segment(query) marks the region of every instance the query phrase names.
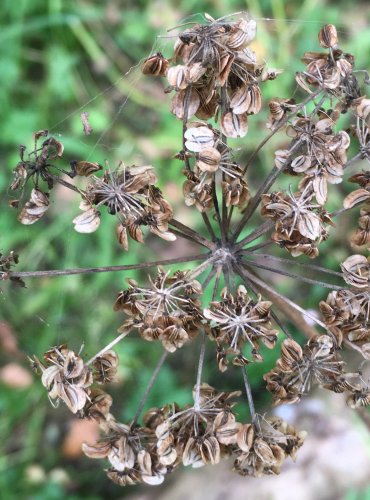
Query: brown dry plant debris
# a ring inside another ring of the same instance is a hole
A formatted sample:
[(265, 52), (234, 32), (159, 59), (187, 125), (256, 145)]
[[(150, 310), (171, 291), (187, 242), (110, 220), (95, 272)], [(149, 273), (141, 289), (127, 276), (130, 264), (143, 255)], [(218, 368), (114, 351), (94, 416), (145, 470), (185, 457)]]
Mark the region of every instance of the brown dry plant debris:
[[(365, 250), (370, 241), (370, 171), (351, 172), (357, 160), (370, 161), (370, 101), (366, 96), (352, 56), (339, 48), (336, 27), (327, 24), (319, 31), (319, 42), (324, 52), (306, 52), (301, 59), (307, 67), (294, 75), (303, 96), (300, 101), (280, 96), (263, 103), (260, 87), (280, 73), (259, 62), (250, 46), (256, 35), (256, 22), (245, 14), (215, 20), (207, 15), (205, 24), (194, 24), (179, 33), (170, 59), (157, 52), (143, 62), (143, 74), (168, 80), (165, 92), (172, 95), (170, 109), (183, 126), (176, 159), (181, 163), (184, 203), (201, 213), (205, 229), (200, 232), (176, 219), (170, 204), (157, 186), (155, 167), (119, 164), (117, 169), (103, 168), (97, 163), (79, 160), (62, 169), (63, 145), (45, 130), (34, 133), (34, 149), (26, 156), (25, 146), (20, 146), (20, 157), (10, 189), (18, 194), (9, 204), (20, 209), (19, 220), (22, 224), (35, 224), (50, 207), (52, 190), (58, 183), (80, 195), (82, 213), (72, 220), (77, 232), (89, 233), (99, 229), (103, 207), (117, 219), (116, 237), (123, 250), (129, 251), (129, 237), (143, 244), (146, 240), (146, 229), (169, 243), (181, 237), (200, 247), (199, 255), (120, 266), (28, 272), (15, 272), (18, 255), (0, 256), (0, 278), (22, 284), (24, 279), (34, 277), (158, 268), (143, 285), (129, 278), (128, 287), (119, 291), (113, 307), (124, 318), (116, 338), (87, 362), (65, 345), (51, 347), (41, 361), (35, 356), (33, 362), (54, 405), (61, 401), (77, 416), (98, 421), (103, 434), (99, 442), (82, 446), (87, 457), (109, 460), (108, 477), (119, 485), (140, 483), (158, 484), (180, 464), (197, 468), (233, 456), (235, 471), (242, 475), (278, 474), (286, 457), (294, 458), (306, 435), (277, 418), (257, 415), (248, 376), (248, 364), (262, 360), (261, 344), (276, 350), (282, 336), (281, 353), (275, 367), (263, 376), (275, 404), (298, 402), (315, 384), (332, 391), (345, 393), (349, 406), (356, 408), (370, 405), (370, 383), (365, 374), (370, 358), (370, 259), (358, 253), (347, 257), (336, 272), (310, 262), (318, 258), (320, 245), (332, 235), (339, 214), (361, 205), (359, 227), (350, 239)], [(163, 351), (132, 422), (120, 423), (110, 412), (113, 399), (98, 386), (114, 378), (119, 360), (112, 347), (136, 330), (144, 341), (162, 343)], [(165, 359), (185, 344), (192, 344), (198, 335), (202, 340), (192, 402), (182, 407), (172, 402), (141, 415), (146, 400)], [(233, 364), (240, 371), (250, 412), (250, 422), (239, 422), (235, 406), (241, 391), (223, 392), (207, 384), (202, 378), (206, 344), (214, 347), (215, 359), (223, 377)], [(320, 303), (321, 317), (275, 289), (274, 282), (267, 277), (276, 274), (329, 289), (328, 298)], [(247, 163), (242, 165), (228, 139), (243, 139), (262, 105), (269, 108), (268, 134), (255, 148)], [(260, 150), (275, 134), (284, 130), (289, 140), (271, 159), (271, 170), (255, 191), (250, 189), (247, 177)], [(333, 213), (327, 206), (336, 184), (349, 181), (360, 186), (344, 198), (343, 207)], [(281, 313), (311, 337), (303, 347), (297, 343), (277, 313)], [(292, 176), (289, 189), (270, 190), (279, 177)], [(358, 358), (357, 369), (347, 371), (346, 352)], [(201, 294), (212, 286), (211, 303), (201, 304)], [(75, 176), (87, 177), (84, 189), (71, 183)], [(176, 270), (176, 264), (197, 261), (185, 271)], [(348, 116), (349, 125), (344, 129), (338, 124), (341, 116)], [(350, 142), (357, 151), (348, 159)], [(31, 182), (29, 201), (22, 200)], [(278, 248), (287, 257), (278, 257), (273, 250)], [(259, 223), (251, 225), (250, 220), (259, 216)], [(71, 182), (59, 176), (67, 173)]]

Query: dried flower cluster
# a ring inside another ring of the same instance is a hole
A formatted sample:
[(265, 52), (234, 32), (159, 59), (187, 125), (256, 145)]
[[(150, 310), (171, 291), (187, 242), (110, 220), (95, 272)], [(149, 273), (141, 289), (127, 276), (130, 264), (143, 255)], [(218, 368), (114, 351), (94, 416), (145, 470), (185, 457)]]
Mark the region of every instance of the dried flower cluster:
[[(81, 198), (81, 212), (72, 222), (79, 233), (93, 233), (101, 223), (103, 206), (118, 219), (117, 238), (122, 247), (128, 251), (128, 236), (141, 243), (146, 242), (143, 227), (170, 243), (177, 238), (189, 240), (203, 252), (197, 255), (98, 269), (107, 272), (158, 267), (157, 275), (150, 274), (148, 285), (130, 279), (115, 299), (114, 310), (125, 316), (116, 338), (87, 362), (64, 345), (53, 348), (44, 355), (44, 361), (32, 360), (52, 401), (63, 401), (74, 414), (99, 421), (103, 434), (101, 441), (83, 446), (86, 456), (109, 460), (108, 478), (121, 485), (140, 483), (158, 484), (180, 464), (198, 467), (217, 463), (224, 457), (234, 457), (234, 470), (242, 475), (278, 474), (286, 457), (294, 458), (305, 434), (277, 418), (256, 414), (248, 374), (251, 363), (263, 361), (263, 347), (281, 352), (275, 367), (263, 376), (275, 404), (298, 402), (314, 386), (345, 393), (350, 407), (370, 406), (370, 381), (365, 377), (370, 358), (370, 260), (360, 251), (370, 243), (370, 171), (346, 174), (359, 160), (370, 161), (370, 101), (364, 94), (352, 56), (339, 49), (335, 26), (326, 24), (319, 32), (319, 42), (325, 52), (306, 52), (302, 59), (307, 68), (295, 75), (303, 96), (301, 101), (276, 96), (268, 104), (268, 135), (255, 147), (247, 163), (242, 165), (227, 139), (243, 138), (262, 105), (260, 85), (277, 77), (279, 72), (259, 63), (250, 45), (256, 34), (256, 23), (244, 14), (237, 19), (227, 17), (216, 20), (206, 15), (206, 22), (180, 32), (170, 58), (156, 52), (143, 62), (143, 74), (167, 78), (166, 93), (172, 93), (171, 111), (183, 124), (180, 150), (175, 154), (185, 178), (183, 190), (185, 206), (196, 208), (194, 219), (202, 217), (205, 227), (200, 231), (174, 218), (172, 209), (156, 185), (157, 179), (153, 166), (120, 166), (99, 175), (100, 164), (84, 161), (72, 161), (68, 170), (55, 166), (62, 161), (63, 145), (45, 131), (35, 133), (35, 147), (26, 159), (23, 145), (11, 190), (21, 190), (21, 196), (9, 203), (17, 208), (30, 177), (34, 179), (29, 201), (21, 205), (19, 221), (29, 225), (39, 220), (51, 205), (50, 192), (57, 183), (74, 190)], [(110, 412), (112, 398), (95, 385), (111, 381), (116, 372), (118, 360), (111, 348), (128, 335), (137, 333), (145, 341), (159, 341), (164, 349), (132, 422), (119, 423)], [(200, 350), (192, 402), (182, 408), (172, 401), (160, 408), (151, 408), (141, 417), (145, 402), (165, 358), (186, 345), (195, 345), (199, 338)], [(357, 248), (335, 271), (310, 262), (319, 256), (320, 244), (342, 229), (336, 222), (340, 214), (362, 204), (358, 226), (350, 241)], [(233, 369), (241, 373), (250, 415), (249, 422), (238, 422), (238, 390), (228, 393), (214, 389), (204, 382), (202, 374), (207, 342), (224, 377)], [(288, 297), (276, 289), (275, 274), (330, 289), (330, 294), (318, 304), (322, 317), (312, 311), (312, 304), (300, 304), (301, 297)], [(290, 138), (285, 148), (275, 151), (271, 170), (253, 190), (246, 176), (254, 168), (253, 179), (261, 178), (254, 161), (265, 144), (281, 130)], [(12, 267), (18, 260), (14, 252), (8, 257), (0, 256), (0, 279), (18, 280), (39, 273), (16, 272)], [(348, 181), (359, 185), (334, 212), (329, 203), (336, 184)], [(301, 347), (280, 315), (310, 338)], [(273, 187), (279, 176), (291, 176), (289, 188)], [(64, 178), (87, 177), (85, 188), (78, 188)], [(201, 261), (185, 270), (177, 267), (179, 263)], [(208, 302), (201, 297), (210, 286), (212, 299)], [(350, 144), (356, 151), (348, 160)], [(280, 249), (287, 257), (277, 256)]]
[(185, 342), (195, 338), (201, 326), (202, 313), (200, 301), (195, 297), (201, 294), (202, 288), (199, 282), (191, 278), (189, 273), (177, 271), (171, 278), (169, 274), (160, 269), (158, 275), (151, 283), (151, 288), (140, 288), (134, 280), (129, 280), (130, 288), (119, 293), (113, 310), (126, 312), (129, 316), (119, 329), (120, 333), (128, 334), (134, 328), (138, 329), (140, 336), (147, 341), (160, 340), (164, 348), (169, 352), (173, 352), (178, 348), (182, 347)]

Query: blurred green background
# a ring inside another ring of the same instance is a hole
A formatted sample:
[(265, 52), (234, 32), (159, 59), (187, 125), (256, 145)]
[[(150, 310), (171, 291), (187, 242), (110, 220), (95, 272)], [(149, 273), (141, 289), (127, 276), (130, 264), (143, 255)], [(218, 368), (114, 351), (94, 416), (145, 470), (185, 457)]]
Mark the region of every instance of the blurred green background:
[[(164, 82), (143, 77), (137, 63), (152, 52), (160, 50), (169, 56), (174, 39), (167, 29), (187, 21), (200, 20), (204, 11), (216, 17), (247, 9), (258, 22), (258, 37), (253, 47), (261, 60), (266, 60), (269, 66), (288, 70), (274, 82), (269, 82), (262, 88), (265, 102), (273, 96), (290, 97), (295, 88), (293, 72), (303, 68), (298, 58), (306, 50), (318, 50), (316, 33), (323, 23), (336, 23), (344, 49), (355, 54), (358, 66), (369, 69), (370, 39), (370, 5), (366, 2), (307, 0), (301, 2), (276, 0), (228, 0), (138, 1), (2, 0), (0, 13), (0, 193), (0, 253), (16, 250), (20, 255), (19, 270), (47, 269), (121, 264), (176, 255), (195, 253), (190, 244), (171, 247), (151, 236), (145, 246), (130, 241), (130, 252), (122, 253), (115, 241), (113, 220), (107, 216), (97, 233), (83, 236), (74, 232), (71, 220), (79, 212), (77, 198), (62, 189), (54, 191), (54, 203), (47, 216), (33, 226), (21, 226), (16, 220), (16, 213), (8, 207), (7, 187), (18, 159), (18, 144), (31, 145), (32, 131), (47, 128), (65, 144), (65, 159), (86, 159), (115, 166), (121, 159), (127, 164), (153, 164), (157, 169), (165, 195), (180, 213), (182, 219), (193, 223), (194, 214), (180, 205), (179, 164), (170, 158), (180, 149), (180, 124), (169, 112), (169, 97), (163, 94)], [(106, 480), (100, 463), (86, 459), (67, 447), (73, 418), (65, 408), (53, 409), (39, 380), (31, 375), (24, 355), (40, 355), (52, 345), (64, 342), (77, 351), (85, 344), (83, 354), (89, 357), (113, 339), (122, 317), (111, 310), (117, 292), (124, 286), (126, 276), (146, 278), (147, 272), (104, 274), (27, 281), (27, 290), (1, 284), (0, 297), (0, 365), (7, 366), (13, 362), (15, 380), (0, 380), (0, 497), (5, 499), (120, 498), (127, 493)], [(107, 389), (117, 401), (112, 411), (123, 420), (131, 418), (161, 351), (159, 346), (128, 338), (117, 347), (121, 362), (118, 382)], [(196, 369), (194, 348), (186, 348), (174, 355), (162, 370), (148, 405), (174, 401), (183, 404), (189, 400)], [(266, 113), (255, 119), (243, 146), (243, 156), (264, 136)], [(260, 387), (261, 375), (273, 365), (276, 356), (266, 353), (266, 364), (251, 368), (252, 382), (262, 406), (266, 399)], [(349, 252), (349, 245), (337, 246), (333, 240), (331, 252), (323, 263), (334, 268)], [(260, 156), (259, 168), (269, 170), (272, 151), (286, 140), (283, 135), (273, 141)], [(93, 134), (87, 137), (83, 135), (80, 112), (89, 111)], [(220, 389), (240, 387), (242, 382), (231, 372)], [(218, 384), (213, 358), (209, 355), (208, 381)], [(309, 290), (312, 305), (323, 297), (322, 290)], [(282, 282), (282, 289), (292, 284)]]

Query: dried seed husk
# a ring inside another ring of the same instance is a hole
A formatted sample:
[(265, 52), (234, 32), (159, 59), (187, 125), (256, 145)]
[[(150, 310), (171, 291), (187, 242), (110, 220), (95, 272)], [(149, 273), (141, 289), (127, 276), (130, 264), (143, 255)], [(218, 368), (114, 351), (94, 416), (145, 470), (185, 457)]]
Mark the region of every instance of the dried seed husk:
[(199, 169), (203, 171), (213, 172), (217, 171), (218, 168), (221, 161), (221, 153), (215, 148), (204, 148), (201, 152), (197, 154), (197, 162), (196, 164)]
[(338, 39), (337, 35), (337, 31), (335, 26), (331, 24), (325, 24), (320, 30), (318, 36), (319, 41), (320, 45), (324, 48), (334, 48), (337, 44)]
[(125, 225), (121, 223), (119, 223), (116, 227), (116, 233), (117, 239), (119, 243), (123, 248), (126, 251), (128, 251), (128, 240), (127, 229)]
[(195, 83), (206, 73), (207, 69), (208, 68), (201, 63), (202, 62), (196, 62), (198, 63), (193, 63), (188, 66), (188, 71), (187, 82), (190, 83)]
[(204, 439), (200, 446), (200, 452), (202, 459), (205, 464), (210, 464), (214, 465), (220, 462), (220, 446), (218, 441), (215, 436), (211, 436)]
[(242, 425), (238, 432), (237, 437), (237, 443), (239, 448), (244, 452), (249, 452), (253, 444), (254, 438), (254, 429), (252, 424), (246, 424)]
[(228, 112), (221, 117), (221, 128), (222, 132), (226, 137), (233, 138), (243, 137), (247, 134), (248, 130), (248, 121), (247, 114), (245, 113), (237, 115), (231, 112)]
[(102, 459), (107, 457), (111, 449), (111, 444), (108, 442), (104, 442), (104, 441), (99, 443), (99, 442), (92, 445), (85, 443), (82, 444), (82, 450), (85, 455), (90, 458), (98, 459)]
[(45, 140), (42, 145), (44, 154), (45, 152), (49, 160), (52, 159), (61, 158), (63, 154), (64, 148), (63, 144), (59, 141), (57, 141), (54, 137), (50, 137), (50, 138)]
[(204, 463), (202, 459), (195, 439), (191, 437), (188, 440), (184, 448), (182, 456), (182, 462), (184, 466), (190, 465), (194, 468), (203, 467)]
[(102, 166), (99, 164), (94, 162), (82, 161), (77, 161), (75, 162), (71, 162), (72, 169), (80, 176), (84, 176), (86, 177), (102, 169)]
[(235, 51), (239, 51), (243, 49), (252, 42), (256, 35), (256, 30), (257, 26), (254, 20), (241, 19), (236, 25), (232, 28), (231, 33), (228, 37), (226, 43), (230, 49)]
[(75, 226), (75, 230), (80, 233), (91, 233), (97, 230), (100, 224), (100, 212), (94, 208), (90, 208), (90, 209), (81, 214), (72, 220)]
[(191, 127), (187, 129), (184, 135), (186, 140), (185, 145), (188, 150), (194, 152), (198, 153), (204, 149), (214, 146), (214, 134), (212, 130), (206, 126), (200, 126), (198, 127)]
[(86, 391), (82, 388), (71, 385), (60, 384), (59, 389), (58, 395), (65, 403), (70, 410), (74, 414), (83, 409), (87, 401), (87, 395)]
[(367, 126), (368, 127), (370, 127), (370, 99), (364, 98), (362, 98), (360, 102), (356, 107), (356, 111), (360, 118), (364, 119)]
[(289, 364), (285, 367), (290, 371), (292, 364), (295, 364), (300, 361), (303, 357), (303, 352), (301, 346), (296, 342), (292, 339), (285, 339), (281, 346), (281, 351), (282, 361)]
[[(186, 97), (186, 90), (182, 90), (175, 94), (172, 100), (171, 111), (177, 118), (181, 120), (185, 119), (187, 120), (194, 115), (197, 111), (200, 105), (200, 97), (198, 92), (192, 87), (189, 97)], [(188, 99), (187, 104), (187, 114), (185, 118), (185, 111), (186, 99)]]
[(131, 221), (126, 225), (129, 234), (134, 240), (140, 242), (140, 243), (144, 243), (144, 236), (142, 231), (140, 227), (141, 226), (136, 223), (137, 222)]
[(142, 66), (142, 70), (143, 74), (147, 75), (158, 76), (166, 76), (169, 66), (169, 61), (159, 52), (144, 60)]
[(241, 114), (245, 113), (250, 114), (256, 114), (260, 111), (261, 105), (261, 93), (259, 87), (256, 85), (250, 85), (237, 88), (230, 101), (230, 107), (234, 114)]
[(218, 74), (217, 78), (218, 84), (222, 87), (224, 86), (227, 81), (228, 80), (232, 65), (235, 59), (234, 55), (227, 52), (223, 52), (219, 60)]
[(277, 461), (268, 443), (261, 438), (256, 438), (253, 447), (256, 454), (262, 461), (263, 462), (268, 465), (275, 465)]
[(314, 177), (312, 184), (317, 202), (322, 206), (326, 204), (328, 194), (327, 183), (326, 177), (323, 175), (319, 175)]
[(172, 67), (168, 69), (167, 76), (168, 81), (171, 86), (178, 90), (184, 89), (188, 86), (189, 70), (187, 66), (182, 65), (178, 65)]
[(320, 220), (316, 214), (312, 213), (301, 213), (299, 218), (298, 225), (298, 230), (302, 236), (314, 241), (320, 236), (321, 232), (321, 227)]
[(235, 421), (235, 416), (230, 412), (223, 411), (218, 414), (215, 419), (213, 425), (214, 432), (216, 437), (220, 444), (228, 445), (235, 444), (237, 439), (237, 435), (240, 429), (242, 424)]
[(370, 192), (366, 189), (361, 188), (352, 192), (346, 196), (343, 202), (343, 207), (347, 209), (353, 208), (355, 206), (361, 203), (362, 203), (366, 202), (370, 200)]

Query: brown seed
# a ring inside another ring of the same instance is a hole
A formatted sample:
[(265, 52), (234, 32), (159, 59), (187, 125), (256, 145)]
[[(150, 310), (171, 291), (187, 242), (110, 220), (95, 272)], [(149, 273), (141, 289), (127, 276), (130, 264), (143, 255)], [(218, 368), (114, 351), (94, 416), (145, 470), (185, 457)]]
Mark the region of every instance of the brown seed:
[(75, 230), (80, 233), (91, 233), (97, 230), (100, 224), (100, 212), (94, 208), (90, 208), (90, 209), (73, 219), (73, 222), (75, 226)]
[(334, 48), (337, 44), (338, 39), (337, 36), (337, 31), (335, 26), (331, 24), (327, 24), (320, 29), (318, 36), (320, 45), (325, 48)]
[(158, 76), (166, 76), (169, 66), (169, 61), (159, 52), (144, 60), (142, 66), (142, 70), (143, 74), (147, 75)]
[(226, 137), (234, 138), (243, 137), (247, 134), (248, 130), (248, 123), (247, 114), (245, 113), (237, 115), (231, 112), (228, 112), (221, 117), (221, 129), (223, 133), (224, 133)]

